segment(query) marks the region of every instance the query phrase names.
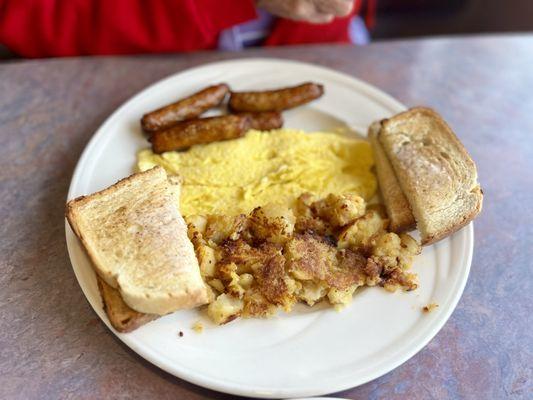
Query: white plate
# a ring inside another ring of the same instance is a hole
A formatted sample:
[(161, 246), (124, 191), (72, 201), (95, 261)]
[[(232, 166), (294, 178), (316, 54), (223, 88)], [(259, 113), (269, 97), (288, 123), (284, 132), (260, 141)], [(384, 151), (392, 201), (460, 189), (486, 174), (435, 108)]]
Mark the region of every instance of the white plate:
[[(80, 245), (67, 224), (66, 235), (69, 253), (76, 276), (85, 295), (97, 314), (124, 343), (147, 360), (176, 376), (201, 386), (228, 393), (266, 398), (322, 395), (351, 388), (381, 376), (406, 361), (426, 345), (442, 327), (456, 306), (468, 277), (473, 247), (473, 228), (471, 224), (447, 239), (424, 249), (412, 268), (419, 275), (420, 285), (416, 292), (391, 294), (380, 288), (363, 289), (357, 292), (351, 305), (339, 313), (331, 309), (310, 309), (302, 306), (292, 313), (269, 320), (238, 320), (222, 327), (213, 327), (194, 310), (174, 313), (148, 324), (129, 334), (119, 334), (112, 329), (103, 311), (94, 273)], [(285, 113), (286, 127), (301, 128), (308, 130), (333, 129), (343, 124), (366, 127), (372, 121), (402, 111), (405, 107), (397, 101), (375, 88), (351, 77), (328, 69), (301, 63), (269, 59), (254, 59), (214, 63), (173, 75), (145, 89), (114, 112), (100, 128), (87, 146), (75, 170), (68, 195), (68, 199), (99, 190), (132, 173), (137, 151), (148, 146), (139, 128), (139, 119), (143, 113), (216, 82), (227, 82), (236, 90), (274, 88), (311, 80), (323, 83), (326, 89), (324, 97), (308, 105)], [(420, 308), (433, 301), (440, 306), (430, 314), (423, 314)], [(198, 334), (190, 329), (193, 323), (200, 319), (204, 321), (204, 333)], [(183, 337), (178, 336), (179, 331), (185, 332)]]

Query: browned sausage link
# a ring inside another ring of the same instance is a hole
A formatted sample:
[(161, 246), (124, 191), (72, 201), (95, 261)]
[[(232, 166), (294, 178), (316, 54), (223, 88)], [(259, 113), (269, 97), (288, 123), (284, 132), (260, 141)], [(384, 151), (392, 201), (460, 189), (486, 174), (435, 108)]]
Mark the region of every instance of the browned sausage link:
[(141, 125), (144, 131), (150, 133), (158, 130), (165, 129), (175, 124), (180, 121), (192, 119), (197, 117), (209, 109), (220, 105), (229, 91), (228, 85), (224, 84), (220, 84), (208, 87), (190, 96), (146, 114), (141, 118)]
[(275, 90), (255, 92), (232, 92), (229, 102), (230, 109), (236, 112), (255, 112), (280, 111), (296, 107), (309, 102), (322, 96), (324, 90), (322, 85), (314, 83), (306, 83), (293, 87)]
[(248, 117), (236, 115), (226, 115), (224, 116), (198, 119), (181, 122), (165, 130), (157, 131), (153, 133), (150, 140), (152, 143), (152, 149), (154, 153), (161, 153), (169, 151), (185, 149), (193, 145), (238, 138), (248, 131), (249, 123)]
[(236, 114), (248, 117), (249, 121), (249, 128), (252, 129), (264, 131), (282, 128), (284, 122), (282, 116), (280, 112), (262, 112), (260, 113), (242, 113)]

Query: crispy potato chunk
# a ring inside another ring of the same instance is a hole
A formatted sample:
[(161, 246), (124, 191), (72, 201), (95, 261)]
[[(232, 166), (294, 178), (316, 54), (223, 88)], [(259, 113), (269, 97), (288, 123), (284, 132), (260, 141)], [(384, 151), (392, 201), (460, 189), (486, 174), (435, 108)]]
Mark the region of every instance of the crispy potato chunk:
[(223, 263), (219, 263), (218, 267), (217, 276), (224, 282), (228, 282), (232, 280), (234, 275), (237, 271), (238, 267), (236, 263), (232, 262)]
[(304, 193), (297, 198), (295, 203), (294, 212), (297, 218), (308, 218), (313, 217), (313, 214), (311, 206), (315, 200), (314, 196), (309, 193)]
[(216, 261), (215, 250), (208, 246), (203, 244), (199, 244), (196, 248), (196, 254), (199, 262), (200, 270), (201, 274), (204, 279), (214, 277), (216, 274)]
[(400, 233), (401, 244), (402, 250), (400, 256), (400, 265), (404, 268), (408, 269), (411, 266), (414, 256), (420, 254), (422, 249), (420, 244), (411, 236), (405, 233)]
[(218, 215), (208, 215), (204, 236), (206, 239), (220, 245), (226, 239), (237, 240), (239, 237), (241, 232), (246, 229), (248, 221), (245, 215), (232, 216)]
[[(189, 232), (197, 232), (203, 235), (205, 232), (207, 224), (207, 219), (205, 216), (197, 215), (194, 215), (186, 217), (186, 221), (188, 225)], [(188, 235), (191, 236), (191, 234)]]
[(369, 262), (380, 266), (382, 270), (381, 274), (384, 288), (389, 291), (394, 291), (400, 287), (406, 290), (411, 290), (416, 289), (417, 285), (416, 276), (405, 271), (409, 268), (413, 257), (421, 251), (420, 245), (410, 236), (406, 234), (398, 235), (394, 233), (385, 233), (378, 237), (372, 251), (372, 255)]
[(227, 241), (220, 247), (222, 263), (233, 263), (237, 265), (236, 272), (240, 274), (252, 272), (254, 265), (263, 264), (273, 256), (281, 253), (281, 249), (282, 248), (270, 243), (263, 243), (257, 246), (254, 246), (242, 240), (235, 241)]
[(338, 248), (348, 248), (353, 249), (364, 248), (372, 245), (372, 241), (374, 240), (376, 235), (383, 232), (388, 222), (382, 218), (380, 214), (376, 211), (371, 210), (364, 215), (345, 227), (339, 235), (338, 242)]
[(229, 322), (241, 315), (243, 308), (243, 301), (240, 299), (231, 296), (225, 293), (218, 296), (207, 308), (207, 313), (210, 318), (217, 324), (224, 324)]
[(274, 243), (284, 243), (293, 234), (295, 221), (295, 217), (291, 209), (273, 204), (271, 204), (264, 207), (258, 207), (251, 212), (250, 217), (250, 230), (257, 239), (263, 240)]
[(353, 285), (343, 289), (332, 288), (328, 291), (327, 296), (330, 303), (337, 306), (346, 306), (352, 301), (352, 297), (354, 293), (358, 286), (359, 285)]
[(326, 242), (316, 235), (307, 233), (305, 234), (297, 234), (285, 245), (285, 255), (287, 259), (289, 271), (293, 277), (299, 280), (317, 280), (324, 281), (328, 272), (336, 262), (335, 255), (335, 248), (330, 244)]
[(420, 252), (421, 247), (410, 235), (387, 232), (388, 221), (382, 207), (374, 205), (367, 208), (363, 199), (353, 195), (330, 195), (318, 201), (310, 194), (303, 194), (295, 202), (294, 210), (273, 204), (256, 208), (247, 216), (192, 216), (188, 218), (188, 233), (195, 248), (203, 278), (207, 281), (212, 292), (212, 302), (207, 308), (208, 316), (217, 324), (226, 323), (238, 317), (272, 317), (280, 307), (288, 312), (298, 300), (311, 306), (324, 299), (338, 309), (348, 304), (358, 287), (380, 285), (390, 292), (398, 289), (411, 290), (417, 287), (416, 276), (407, 272), (414, 256)]
[(353, 286), (357, 287), (364, 284), (365, 280), (365, 276), (364, 269), (366, 265), (366, 258), (358, 253), (348, 249), (341, 249), (336, 254), (336, 262), (327, 274), (325, 280), (330, 287), (343, 290)]
[(407, 268), (411, 263), (413, 257), (421, 252), (421, 247), (412, 237), (407, 234), (401, 234), (400, 236), (394, 233), (390, 232), (380, 235), (377, 239), (372, 251), (372, 254), (380, 258), (385, 267), (393, 268), (394, 267), (398, 267)]
[(313, 203), (312, 208), (315, 214), (326, 220), (335, 227), (342, 227), (352, 222), (356, 219), (364, 215), (366, 207), (364, 199), (359, 196), (348, 194), (341, 196), (333, 194), (329, 194), (325, 199)]
[(212, 279), (208, 281), (208, 283), (211, 287), (213, 289), (217, 292), (219, 293), (223, 293), (225, 290), (225, 289), (224, 285), (220, 279)]
[(301, 288), (298, 290), (297, 295), (298, 300), (306, 302), (310, 306), (312, 306), (326, 296), (328, 292), (327, 286), (323, 283), (319, 282), (307, 281), (303, 281), (301, 284)]
[(246, 290), (240, 285), (240, 276), (235, 272), (231, 272), (230, 275), (231, 279), (229, 283), (227, 285), (228, 293), (234, 297), (236, 297), (242, 299)]
[(258, 268), (256, 274), (259, 290), (270, 303), (281, 306), (286, 310), (290, 310), (295, 301), (294, 294), (295, 287), (292, 283), (293, 280), (287, 277), (285, 269), (285, 258), (281, 255), (277, 255), (273, 257), (266, 263)]
[(312, 216), (310, 217), (298, 217), (296, 221), (295, 228), (296, 233), (313, 233), (317, 234), (321, 236), (333, 236), (333, 229), (329, 223), (317, 217)]
[(246, 290), (250, 289), (254, 281), (254, 279), (253, 275), (246, 273), (245, 273), (239, 276), (239, 284), (242, 288)]
[(246, 292), (244, 298), (244, 302), (243, 317), (250, 317), (267, 318), (275, 315), (276, 311), (276, 306), (268, 301), (264, 296), (264, 295), (257, 290), (252, 288)]

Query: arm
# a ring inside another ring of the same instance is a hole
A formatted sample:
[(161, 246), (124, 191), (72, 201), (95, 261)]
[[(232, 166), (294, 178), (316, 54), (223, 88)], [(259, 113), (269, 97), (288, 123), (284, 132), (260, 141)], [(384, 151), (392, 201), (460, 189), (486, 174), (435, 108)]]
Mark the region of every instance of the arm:
[(256, 17), (254, 0), (161, 0), (157, 1), (129, 0), (0, 0), (0, 41), (17, 54), (28, 57), (69, 56), (88, 54), (114, 54), (157, 53), (206, 49), (214, 47), (220, 30), (246, 21)]

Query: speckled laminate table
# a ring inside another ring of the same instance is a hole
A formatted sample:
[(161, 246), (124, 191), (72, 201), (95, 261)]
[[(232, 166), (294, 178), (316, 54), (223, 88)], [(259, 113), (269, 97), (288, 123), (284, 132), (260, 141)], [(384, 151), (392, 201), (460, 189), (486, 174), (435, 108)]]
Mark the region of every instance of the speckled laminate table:
[(320, 46), (258, 50), (241, 53), (202, 53), (170, 56), (83, 58), (14, 62), (0, 65), (0, 398), (30, 399), (85, 398), (231, 398), (179, 380), (144, 361), (115, 338), (99, 320), (83, 296), (71, 269), (64, 238), (64, 205), (70, 178), (80, 153), (95, 130), (116, 107), (145, 86), (169, 74), (206, 62), (239, 57), (277, 57), (295, 59), (334, 68), (375, 84), (408, 105), (424, 104), (437, 108), (454, 127), (476, 161), (485, 195), (485, 207), (475, 226), (475, 250), (470, 278), (458, 307), (444, 328), (423, 351), (395, 370), (377, 380), (337, 395), (355, 399), (533, 398), (533, 284), (533, 36), (480, 37), (380, 43), (366, 47)]

